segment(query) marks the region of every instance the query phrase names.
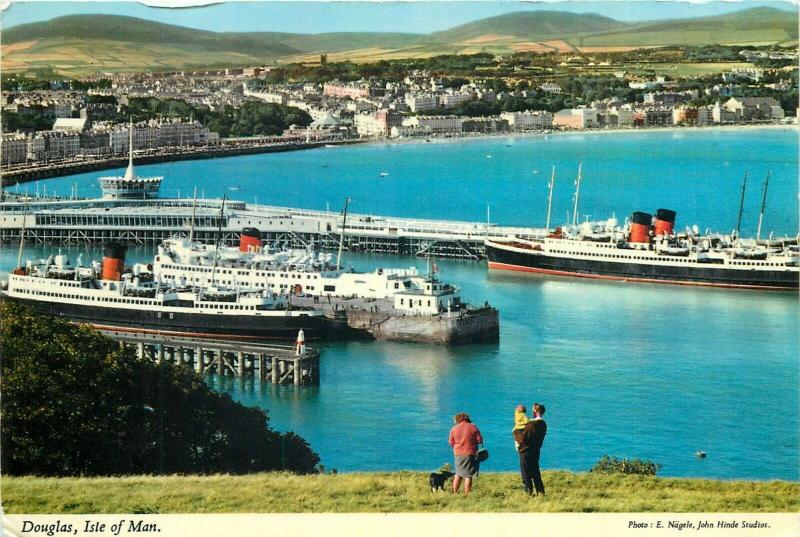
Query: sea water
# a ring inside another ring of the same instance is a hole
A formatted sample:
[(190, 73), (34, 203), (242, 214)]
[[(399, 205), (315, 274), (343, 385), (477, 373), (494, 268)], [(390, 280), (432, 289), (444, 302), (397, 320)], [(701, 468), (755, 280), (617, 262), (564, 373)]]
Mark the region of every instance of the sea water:
[[(298, 432), (321, 455), (324, 466), (342, 471), (411, 469), (433, 470), (452, 458), (446, 438), (455, 412), (468, 412), (484, 434), (491, 456), (485, 471), (515, 471), (517, 464), (511, 433), (515, 405), (544, 402), (549, 429), (542, 453), (542, 467), (587, 470), (603, 455), (653, 460), (663, 465), (660, 475), (800, 480), (798, 460), (798, 324), (798, 295), (575, 280), (489, 272), (481, 262), (438, 260), (442, 279), (461, 286), (463, 296), (474, 303), (489, 302), (500, 309), (501, 326), (499, 343), (453, 347), (379, 342), (330, 343), (322, 345), (320, 387), (278, 387), (248, 379), (210, 376), (209, 385), (245, 404), (265, 408), (274, 428)], [(663, 207), (678, 210), (678, 228), (693, 224), (723, 231), (735, 228), (744, 173), (749, 172), (742, 228), (744, 235), (754, 233), (764, 177), (771, 173), (764, 230), (793, 235), (797, 233), (797, 131), (695, 131), (483, 139), (460, 142), (375, 145), (142, 166), (139, 174), (165, 175), (164, 194), (188, 194), (195, 184), (209, 196), (223, 195), (270, 204), (336, 210), (346, 194), (353, 198), (353, 211), (414, 217), (485, 219), (487, 202), (493, 223), (542, 225), (551, 165), (557, 165), (556, 208), (570, 211), (577, 164), (583, 162), (580, 213), (598, 218)], [(414, 265), (425, 271), (426, 260), (349, 253), (345, 260), (358, 269)], [(73, 183), (90, 195), (98, 173), (47, 181), (48, 188), (68, 191)], [(7, 270), (16, 263), (16, 247), (5, 245), (0, 252), (0, 269)], [(86, 260), (100, 256), (98, 248), (63, 249)], [(145, 260), (153, 253), (138, 247), (129, 253), (130, 260)], [(52, 251), (39, 246), (26, 248), (26, 256), (43, 257)], [(707, 452), (705, 460), (695, 457), (697, 449)]]

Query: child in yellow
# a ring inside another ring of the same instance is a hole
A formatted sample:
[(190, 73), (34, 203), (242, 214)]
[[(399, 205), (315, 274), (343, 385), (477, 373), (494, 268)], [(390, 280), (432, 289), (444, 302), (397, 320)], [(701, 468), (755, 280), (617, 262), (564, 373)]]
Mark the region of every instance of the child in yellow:
[[(511, 432), (524, 429), (529, 420), (526, 414), (526, 409), (524, 405), (518, 405), (515, 410), (514, 419), (514, 428)], [(515, 440), (515, 449), (519, 449), (519, 443)]]

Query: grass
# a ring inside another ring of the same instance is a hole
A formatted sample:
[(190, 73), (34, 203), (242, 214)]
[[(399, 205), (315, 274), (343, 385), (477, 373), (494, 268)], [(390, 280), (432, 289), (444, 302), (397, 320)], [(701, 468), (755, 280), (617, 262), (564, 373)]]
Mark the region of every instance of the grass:
[(227, 475), (101, 478), (68, 478), (2, 477), (2, 503), (6, 514), (69, 513), (247, 513), (272, 512), (656, 512), (798, 512), (800, 508), (800, 483), (727, 481), (544, 471), (547, 496), (530, 498), (522, 492), (519, 477), (511, 473), (486, 473), (479, 476), (473, 494), (467, 497), (446, 492), (432, 493), (427, 485), (427, 474), (420, 472), (368, 473), (302, 476), (283, 473), (269, 473), (240, 476)]

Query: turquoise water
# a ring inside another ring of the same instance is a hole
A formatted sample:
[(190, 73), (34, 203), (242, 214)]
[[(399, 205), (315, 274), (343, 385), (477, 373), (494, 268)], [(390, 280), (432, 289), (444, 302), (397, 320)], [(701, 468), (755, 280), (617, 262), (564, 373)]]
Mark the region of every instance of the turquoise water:
[[(603, 454), (650, 459), (663, 464), (662, 475), (800, 480), (798, 458), (799, 424), (798, 298), (790, 293), (743, 292), (623, 283), (601, 283), (488, 272), (481, 263), (441, 260), (442, 278), (460, 285), (472, 303), (488, 300), (502, 311), (500, 343), (451, 348), (371, 342), (324, 345), (319, 388), (272, 387), (249, 380), (213, 377), (208, 382), (246, 404), (267, 408), (273, 427), (298, 431), (319, 452), (326, 467), (340, 470), (434, 469), (451, 458), (446, 441), (453, 413), (466, 410), (483, 432), (492, 455), (485, 468), (493, 471), (517, 469), (510, 433), (516, 404), (546, 403), (549, 429), (542, 456), (543, 467), (588, 470)], [(142, 167), (141, 173), (166, 175), (165, 188), (188, 192), (195, 181), (209, 196), (224, 193), (227, 184), (240, 184), (239, 198), (258, 196), (258, 202), (319, 208), (350, 195), (358, 212), (484, 220), (488, 200), (494, 222), (537, 225), (543, 221), (548, 166), (555, 162), (562, 174), (558, 211), (568, 210), (577, 162), (583, 160), (582, 213), (600, 217), (668, 206), (679, 211), (679, 227), (688, 223), (725, 230), (735, 226), (741, 178), (747, 168), (756, 179), (749, 184), (743, 230), (755, 229), (763, 174), (772, 171), (765, 229), (795, 235), (797, 228), (797, 131), (698, 132), (564, 136), (529, 139), (487, 139), (457, 143), (375, 145)], [(359, 269), (414, 264), (424, 270), (424, 260), (351, 254), (347, 260)], [(75, 181), (88, 193), (96, 174), (47, 182), (66, 192)], [(15, 246), (0, 249), (0, 269), (7, 270), (16, 262)], [(129, 257), (144, 259), (149, 253), (139, 248)], [(45, 251), (35, 246), (27, 254), (40, 257)], [(709, 453), (706, 459), (694, 458), (699, 448)]]
[[(652, 211), (661, 207), (677, 210), (679, 227), (695, 224), (728, 233), (736, 226), (743, 175), (749, 173), (741, 232), (755, 235), (763, 182), (768, 171), (771, 175), (764, 230), (796, 235), (798, 220), (797, 178), (799, 130), (688, 130), (671, 132), (557, 135), (517, 138), (483, 138), (460, 142), (380, 144), (140, 166), (140, 175), (164, 175), (163, 195), (189, 197), (195, 186), (209, 197), (227, 194), (246, 201), (306, 208), (340, 210), (346, 195), (352, 199), (351, 212), (414, 217), (485, 221), (488, 204), (491, 221), (511, 225), (543, 225), (546, 217), (547, 187), (553, 165), (557, 174), (552, 213), (555, 223), (563, 221), (567, 211), (572, 214), (572, 198), (579, 162), (583, 165), (579, 214), (603, 220), (614, 213), (621, 218), (637, 210)], [(47, 181), (48, 191), (69, 194), (75, 182), (83, 195), (98, 195), (97, 172)], [(239, 185), (239, 192), (229, 192), (230, 185)], [(101, 173), (107, 175), (123, 173), (120, 169)]]

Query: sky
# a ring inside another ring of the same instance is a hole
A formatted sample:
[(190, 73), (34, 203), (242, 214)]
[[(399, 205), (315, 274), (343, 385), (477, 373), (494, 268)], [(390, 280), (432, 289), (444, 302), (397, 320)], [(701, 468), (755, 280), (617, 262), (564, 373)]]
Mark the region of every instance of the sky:
[[(599, 1), (541, 1), (535, 2), (442, 0), (401, 2), (381, 1), (362, 2), (348, 1), (284, 1), (272, 2), (250, 1), (227, 1), (201, 7), (184, 7), (180, 9), (155, 7), (151, 4), (188, 4), (193, 0), (148, 0), (150, 7), (143, 3), (120, 1), (51, 1), (11, 0), (11, 5), (0, 14), (0, 28), (49, 19), (63, 15), (93, 13), (128, 15), (166, 23), (214, 31), (276, 31), (302, 33), (369, 31), (427, 33), (446, 29), (478, 19), (521, 10), (557, 10), (584, 13), (596, 13), (619, 20), (632, 21), (717, 15), (750, 7), (767, 6), (796, 10), (798, 5), (790, 0), (759, 1), (755, 0), (702, 2), (633, 0)], [(0, 0), (0, 5), (7, 4), (9, 0)], [(198, 3), (210, 0), (194, 0)]]

